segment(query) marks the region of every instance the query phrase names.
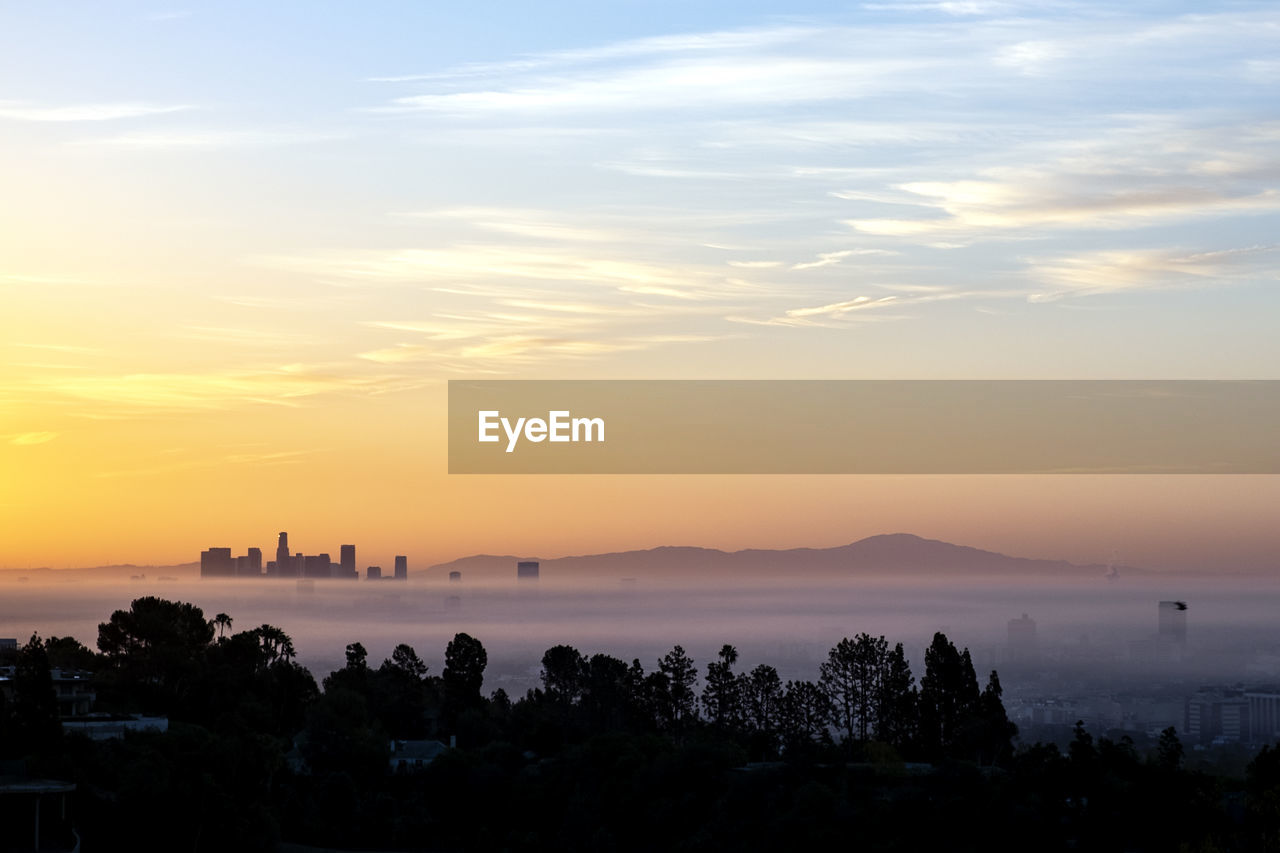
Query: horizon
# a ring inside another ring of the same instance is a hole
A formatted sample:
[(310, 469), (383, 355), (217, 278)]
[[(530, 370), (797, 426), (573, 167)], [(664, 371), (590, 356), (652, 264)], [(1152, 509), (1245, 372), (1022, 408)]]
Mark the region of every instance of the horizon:
[[(690, 551), (714, 553), (732, 556), (750, 552), (769, 553), (836, 551), (873, 540), (895, 539), (942, 545), (961, 550), (970, 550), (995, 556), (1043, 563), (1063, 563), (1080, 568), (1112, 568), (1158, 575), (1195, 576), (1198, 572), (1195, 568), (1167, 569), (1123, 563), (1113, 558), (1104, 562), (1079, 563), (1059, 556), (1007, 553), (904, 531), (890, 533), (878, 533), (829, 545), (797, 544), (768, 548), (751, 546), (733, 549), (718, 548), (694, 544), (663, 544), (625, 549), (606, 550), (589, 553), (566, 553), (550, 556), (544, 554), (496, 553), (471, 553), (423, 566), (414, 567), (413, 555), (409, 555), (408, 577), (421, 576), (427, 572), (470, 560), (531, 560), (543, 562), (610, 557), (668, 551)], [(0, 565), (0, 572), (48, 571), (53, 572), (116, 569), (134, 569), (199, 568), (201, 562), (198, 556), (195, 560), (173, 563), (134, 563), (130, 562), (71, 566), (18, 566)], [(1268, 568), (1256, 569), (1225, 570), (1221, 567), (1210, 567), (1199, 571), (1211, 574), (1232, 574), (1262, 577), (1268, 574)], [(210, 577), (203, 580), (220, 581), (243, 581), (245, 577), (222, 578)], [(264, 574), (260, 578), (272, 580), (292, 580), (296, 578), (278, 578)], [(257, 546), (231, 547), (233, 558), (236, 552)], [(314, 579), (343, 581), (347, 579), (334, 577)], [(355, 542), (357, 557), (365, 552)], [(361, 569), (360, 580), (365, 579)]]

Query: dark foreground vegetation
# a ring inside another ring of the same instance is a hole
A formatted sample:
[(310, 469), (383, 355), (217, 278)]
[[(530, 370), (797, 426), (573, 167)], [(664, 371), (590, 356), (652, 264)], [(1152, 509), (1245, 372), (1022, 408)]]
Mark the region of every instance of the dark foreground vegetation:
[[(282, 840), (325, 848), (389, 850), (997, 850), (1280, 850), (1280, 750), (1263, 748), (1240, 779), (1190, 768), (1173, 728), (1147, 751), (1127, 739), (1095, 738), (1080, 725), (1065, 752), (1052, 745), (1013, 746), (1016, 730), (1006, 716), (995, 671), (981, 685), (968, 655), (938, 633), (927, 651), (918, 685), (900, 646), (863, 634), (836, 644), (813, 681), (783, 681), (769, 665), (741, 672), (731, 645), (700, 670), (678, 645), (648, 670), (641, 663), (555, 646), (542, 659), (542, 687), (518, 698), (481, 692), (487, 654), (479, 640), (460, 633), (447, 646), (443, 671), (433, 675), (411, 646), (399, 645), (388, 660), (373, 664), (359, 642), (348, 645), (346, 665), (317, 682), (296, 660), (292, 642), (281, 629), (266, 625), (237, 633), (223, 613), (211, 621), (194, 605), (143, 597), (99, 626), (96, 653), (70, 638), (33, 638), (16, 654), (9, 696), (0, 707), (0, 758), (31, 776), (75, 782), (72, 816), (86, 851), (272, 850)], [(99, 711), (167, 715), (170, 729), (102, 741), (63, 732), (51, 670), (92, 670)], [(457, 741), (421, 763), (392, 769), (391, 741)]]

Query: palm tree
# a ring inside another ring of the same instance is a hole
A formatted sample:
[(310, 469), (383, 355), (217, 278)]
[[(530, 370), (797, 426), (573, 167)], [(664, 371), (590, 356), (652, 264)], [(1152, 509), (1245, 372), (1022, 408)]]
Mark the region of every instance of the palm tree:
[(233, 619), (226, 613), (218, 613), (212, 621), (218, 630), (218, 639), (222, 640), (225, 632), (230, 631)]

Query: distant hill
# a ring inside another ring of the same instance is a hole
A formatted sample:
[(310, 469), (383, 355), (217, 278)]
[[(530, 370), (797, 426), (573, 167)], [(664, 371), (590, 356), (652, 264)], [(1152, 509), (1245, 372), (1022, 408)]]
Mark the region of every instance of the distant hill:
[(196, 579), (199, 575), (199, 563), (193, 562), (167, 566), (141, 566), (126, 564), (80, 568), (53, 569), (45, 567), (22, 569), (0, 569), (0, 583), (19, 582), (23, 579), (35, 584), (123, 580), (138, 576), (144, 576), (149, 580), (157, 580), (164, 577), (186, 580)]
[[(562, 579), (617, 578), (657, 579), (722, 578), (784, 578), (790, 575), (835, 578), (864, 574), (939, 576), (1102, 577), (1110, 568), (1102, 565), (1079, 565), (1062, 561), (1016, 557), (901, 533), (872, 536), (847, 545), (823, 549), (803, 548), (780, 550), (751, 549), (731, 552), (697, 547), (669, 547), (540, 560), (542, 577)], [(540, 558), (508, 555), (476, 555), (433, 566), (413, 574), (424, 579), (446, 578), (449, 571), (461, 571), (464, 579), (497, 580), (514, 578), (516, 560)], [(1120, 567), (1120, 574), (1138, 571)]]

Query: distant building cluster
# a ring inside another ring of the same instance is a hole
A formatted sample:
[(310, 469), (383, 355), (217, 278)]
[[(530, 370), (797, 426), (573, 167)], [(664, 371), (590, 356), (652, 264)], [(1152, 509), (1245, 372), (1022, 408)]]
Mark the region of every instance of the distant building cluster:
[[(358, 579), (360, 575), (356, 564), (356, 546), (352, 544), (341, 544), (338, 562), (333, 562), (329, 553), (310, 555), (290, 552), (287, 532), (280, 532), (275, 560), (268, 561), (264, 568), (261, 548), (249, 548), (244, 556), (233, 557), (230, 548), (213, 547), (201, 552), (200, 569), (201, 578), (241, 578), (245, 577), (295, 579)], [(393, 580), (407, 581), (408, 576), (407, 556), (395, 556)], [(383, 580), (381, 567), (371, 566), (366, 569), (366, 580)]]

